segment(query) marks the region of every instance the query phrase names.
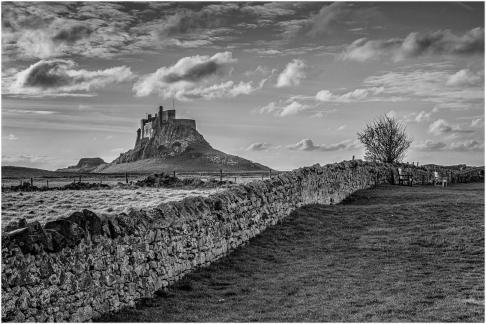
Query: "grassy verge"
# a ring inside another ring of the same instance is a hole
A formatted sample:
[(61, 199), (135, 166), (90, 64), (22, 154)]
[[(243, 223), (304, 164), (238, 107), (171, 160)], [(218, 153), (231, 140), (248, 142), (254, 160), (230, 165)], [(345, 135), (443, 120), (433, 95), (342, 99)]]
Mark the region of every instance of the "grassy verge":
[(291, 321), (371, 321), (382, 322), (397, 321), (484, 322), (484, 184), (462, 184), (444, 188), (427, 186), (421, 187), (381, 186), (377, 188), (358, 192), (342, 204), (333, 206), (312, 205), (297, 210), (280, 224), (269, 229), (224, 259), (189, 275), (161, 296), (147, 301), (135, 309), (104, 317), (102, 321), (144, 322), (185, 321), (237, 322), (258, 321), (286, 322)]

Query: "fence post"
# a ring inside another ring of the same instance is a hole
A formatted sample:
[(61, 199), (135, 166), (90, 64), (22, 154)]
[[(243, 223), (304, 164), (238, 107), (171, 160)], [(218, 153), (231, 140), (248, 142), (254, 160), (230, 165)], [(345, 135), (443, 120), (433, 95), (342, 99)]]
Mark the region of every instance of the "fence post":
[(174, 179), (176, 176), (176, 171), (174, 169), (173, 174)]
[(30, 178), (31, 187), (33, 187), (33, 177)]
[(49, 189), (49, 182), (47, 178), (46, 183), (47, 181), (46, 188)]
[(353, 162), (355, 160), (355, 156), (353, 154), (352, 158)]
[(79, 183), (81, 183), (81, 175), (79, 175)]
[(125, 179), (127, 184), (128, 184), (128, 174), (126, 171), (125, 175)]
[(222, 174), (222, 169), (220, 169), (220, 182), (222, 182), (223, 172)]
[(269, 169), (269, 178), (271, 178), (272, 174), (271, 169)]

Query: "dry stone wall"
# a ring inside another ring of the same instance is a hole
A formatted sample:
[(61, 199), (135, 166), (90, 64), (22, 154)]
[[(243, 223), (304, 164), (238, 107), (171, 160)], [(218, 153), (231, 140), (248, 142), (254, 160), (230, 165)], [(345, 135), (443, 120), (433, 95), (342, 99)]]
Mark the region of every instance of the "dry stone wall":
[[(42, 322), (47, 321), (88, 321), (108, 312), (115, 312), (124, 307), (134, 306), (136, 301), (153, 295), (157, 291), (166, 287), (197, 267), (206, 265), (220, 258), (288, 215), (293, 210), (303, 205), (314, 203), (327, 204), (337, 204), (356, 190), (368, 188), (378, 183), (398, 182), (396, 166), (355, 161), (350, 161), (322, 166), (316, 165), (281, 174), (273, 178), (237, 186), (206, 198), (194, 197), (161, 205), (151, 210), (133, 210), (128, 214), (121, 214), (109, 219), (103, 219), (87, 210), (75, 213), (68, 218), (50, 222), (43, 226), (38, 223), (20, 224), (20, 228), (2, 235), (2, 320), (19, 322), (30, 321)], [(409, 168), (419, 182), (430, 182), (430, 172), (417, 168)]]

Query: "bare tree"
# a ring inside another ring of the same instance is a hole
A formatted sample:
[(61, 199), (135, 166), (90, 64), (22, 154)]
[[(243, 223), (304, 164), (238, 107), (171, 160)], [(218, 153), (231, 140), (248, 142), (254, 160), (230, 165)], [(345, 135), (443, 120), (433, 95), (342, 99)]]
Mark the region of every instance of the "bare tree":
[(385, 115), (367, 125), (365, 129), (357, 134), (359, 139), (364, 145), (366, 149), (365, 159), (371, 161), (379, 161), (387, 163), (401, 162), (405, 156), (406, 152), (409, 148), (413, 140), (407, 136), (404, 125), (394, 118), (386, 115)]

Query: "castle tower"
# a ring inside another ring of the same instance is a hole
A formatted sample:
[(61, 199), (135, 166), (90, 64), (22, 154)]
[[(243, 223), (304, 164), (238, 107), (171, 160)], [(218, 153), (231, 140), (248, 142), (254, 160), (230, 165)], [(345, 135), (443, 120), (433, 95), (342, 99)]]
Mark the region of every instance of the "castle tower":
[(137, 129), (137, 136), (136, 143), (138, 143), (140, 141), (141, 137), (141, 129), (139, 129), (141, 128)]
[(162, 114), (163, 116), (163, 107), (162, 105), (160, 106), (159, 107), (158, 115), (160, 124), (162, 123), (163, 119)]
[(144, 128), (144, 119), (141, 119), (140, 122), (141, 138), (143, 138), (143, 131), (142, 131)]
[(177, 118), (175, 118), (176, 116), (176, 111), (174, 110), (168, 110), (166, 111), (167, 115), (167, 120), (173, 120)]

